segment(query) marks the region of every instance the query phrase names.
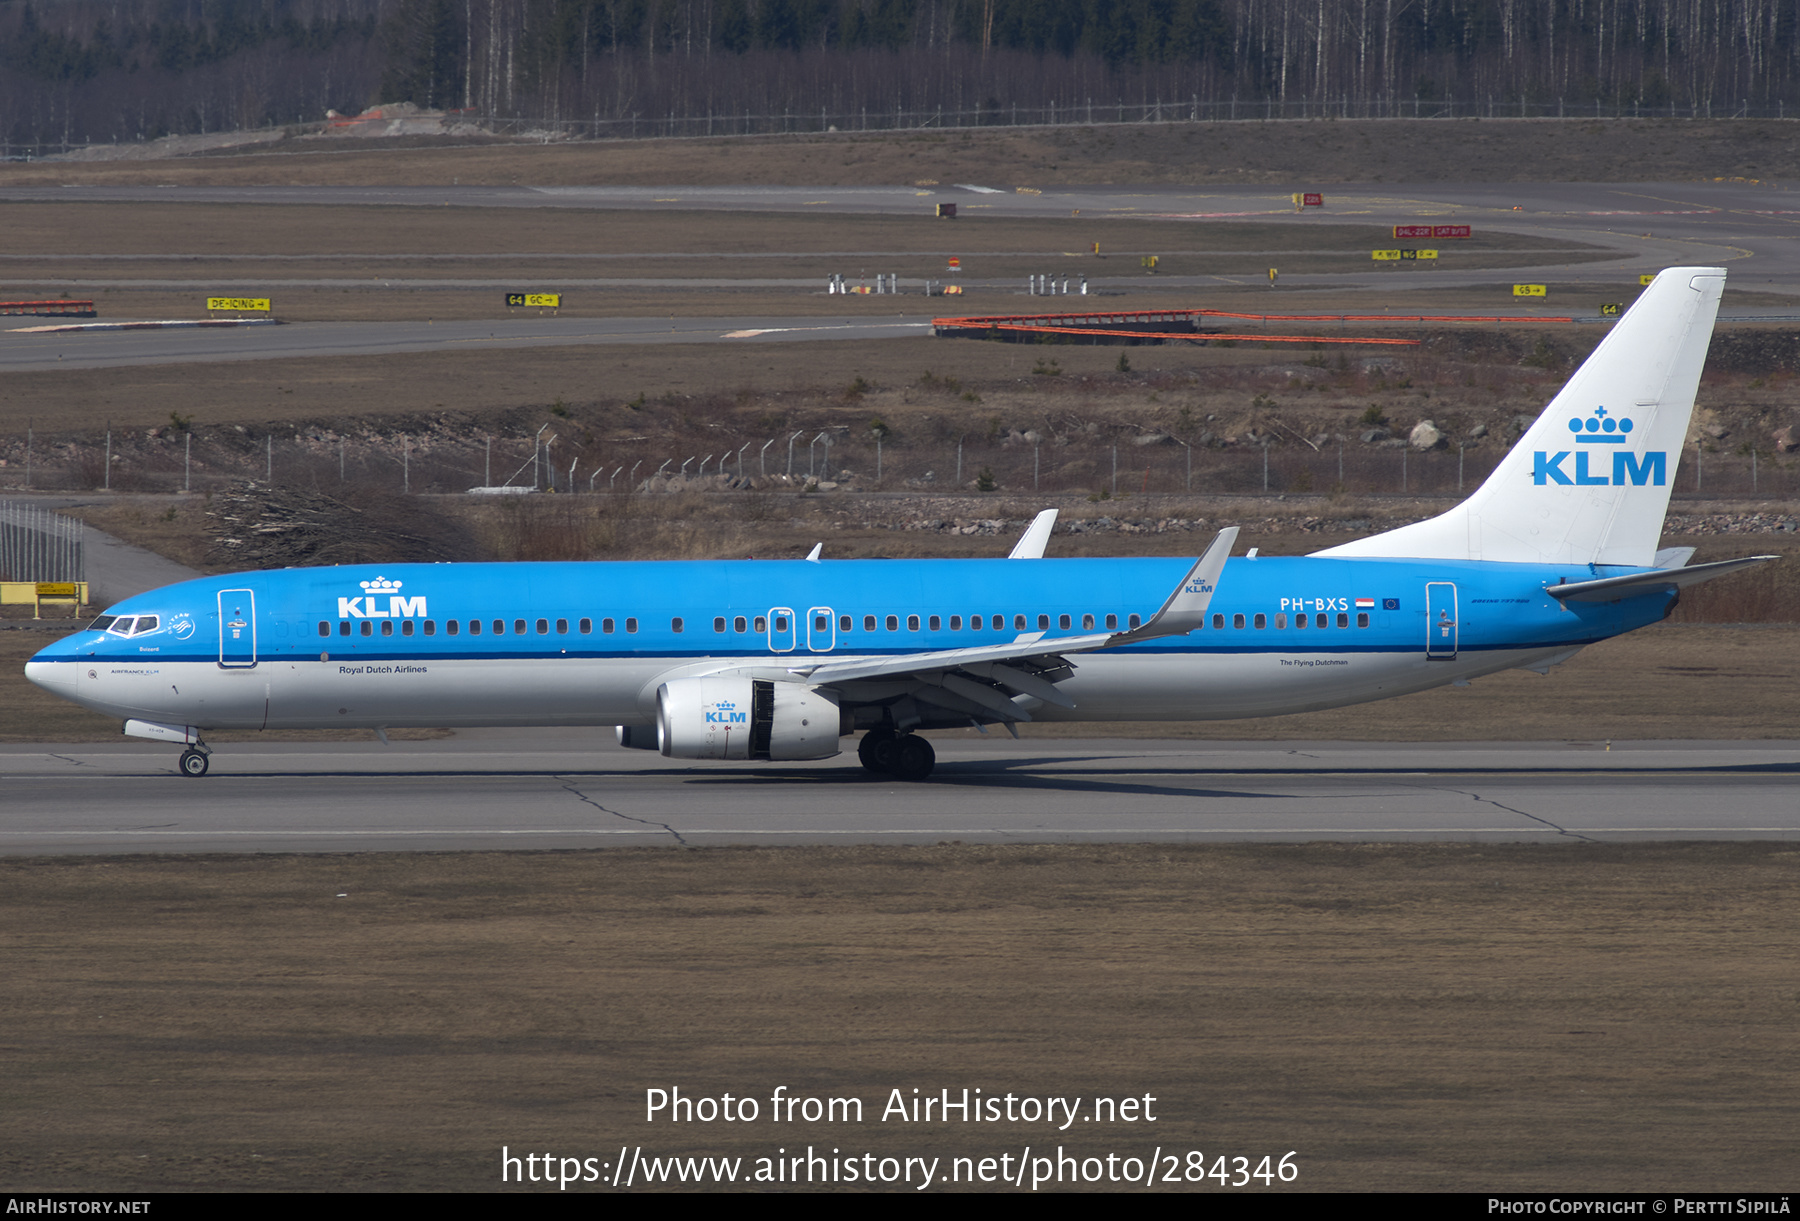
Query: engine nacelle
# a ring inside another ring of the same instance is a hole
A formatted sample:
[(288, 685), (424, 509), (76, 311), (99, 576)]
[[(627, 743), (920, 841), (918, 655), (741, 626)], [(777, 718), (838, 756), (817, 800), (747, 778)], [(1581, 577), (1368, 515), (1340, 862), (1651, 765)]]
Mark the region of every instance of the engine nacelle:
[(658, 740), (661, 753), (668, 758), (791, 761), (827, 758), (839, 754), (840, 710), (831, 694), (796, 683), (730, 677), (673, 679), (658, 689)]
[(659, 750), (659, 732), (656, 724), (639, 724), (637, 725), (620, 725), (615, 727), (618, 744), (625, 748), (648, 750)]

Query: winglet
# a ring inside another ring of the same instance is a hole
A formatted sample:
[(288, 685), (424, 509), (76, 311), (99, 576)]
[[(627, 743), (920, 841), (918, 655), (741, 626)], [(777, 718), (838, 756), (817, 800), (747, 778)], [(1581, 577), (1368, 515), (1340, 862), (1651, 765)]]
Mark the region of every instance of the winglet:
[(816, 543), (814, 547), (805, 558), (811, 562), (820, 562), (822, 554), (822, 542)]
[(1171, 635), (1185, 634), (1201, 626), (1227, 559), (1239, 533), (1239, 528), (1234, 526), (1222, 529), (1154, 616), (1139, 628), (1115, 636), (1103, 647), (1111, 647)]
[(1007, 558), (1012, 559), (1040, 559), (1044, 556), (1047, 544), (1053, 532), (1059, 510), (1052, 508), (1040, 512), (1024, 532)]

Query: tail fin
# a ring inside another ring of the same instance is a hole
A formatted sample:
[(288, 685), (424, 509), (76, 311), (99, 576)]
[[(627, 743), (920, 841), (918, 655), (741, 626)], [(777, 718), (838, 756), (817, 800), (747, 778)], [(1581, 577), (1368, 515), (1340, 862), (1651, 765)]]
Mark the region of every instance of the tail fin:
[(1724, 268), (1670, 268), (1660, 273), (1472, 496), (1439, 517), (1315, 553), (1324, 556), (1447, 559), (1651, 567), (1726, 276)]

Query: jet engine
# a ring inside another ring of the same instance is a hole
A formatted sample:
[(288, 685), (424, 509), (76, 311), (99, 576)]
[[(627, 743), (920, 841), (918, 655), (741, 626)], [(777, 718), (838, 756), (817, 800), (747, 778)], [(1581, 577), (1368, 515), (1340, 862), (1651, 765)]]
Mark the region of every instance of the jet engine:
[(839, 754), (840, 712), (836, 700), (828, 693), (796, 683), (728, 677), (675, 678), (658, 689), (658, 744), (665, 757), (697, 759), (790, 761), (827, 758)]

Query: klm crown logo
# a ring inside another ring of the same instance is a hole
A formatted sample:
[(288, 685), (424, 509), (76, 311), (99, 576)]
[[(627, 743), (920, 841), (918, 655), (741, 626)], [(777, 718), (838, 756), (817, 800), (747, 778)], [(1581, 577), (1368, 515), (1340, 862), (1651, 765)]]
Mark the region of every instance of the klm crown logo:
[(368, 594), (386, 594), (395, 592), (402, 588), (403, 582), (389, 580), (382, 576), (378, 576), (371, 580), (359, 582), (360, 587)]
[(1573, 418), (1568, 421), (1568, 426), (1577, 444), (1624, 444), (1635, 426), (1629, 417), (1617, 418), (1609, 414), (1605, 406), (1598, 406), (1592, 416), (1585, 419)]
[[(1591, 452), (1579, 449), (1574, 451), (1534, 451), (1532, 477), (1534, 485), (1611, 486), (1666, 486), (1668, 461), (1667, 452), (1649, 451), (1640, 456), (1624, 450), (1613, 452), (1609, 471), (1603, 464), (1598, 471), (1590, 469)], [(1615, 417), (1603, 406), (1597, 406), (1590, 417), (1569, 419), (1568, 426), (1575, 445), (1626, 445), (1635, 426), (1629, 417)], [(1563, 463), (1573, 455), (1573, 471), (1563, 469)]]

